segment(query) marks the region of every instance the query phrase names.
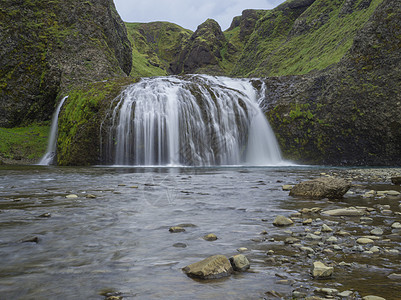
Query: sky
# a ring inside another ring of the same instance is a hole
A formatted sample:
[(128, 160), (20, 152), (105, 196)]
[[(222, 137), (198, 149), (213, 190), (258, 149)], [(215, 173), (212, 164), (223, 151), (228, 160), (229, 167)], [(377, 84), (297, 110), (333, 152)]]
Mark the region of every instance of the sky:
[(226, 30), (231, 24), (233, 17), (240, 15), (244, 9), (271, 9), (277, 6), (286, 0), (114, 0), (117, 10), (124, 22), (139, 22), (166, 21), (177, 24), (187, 29), (195, 31), (198, 26), (209, 18), (214, 19), (220, 24), (222, 30)]

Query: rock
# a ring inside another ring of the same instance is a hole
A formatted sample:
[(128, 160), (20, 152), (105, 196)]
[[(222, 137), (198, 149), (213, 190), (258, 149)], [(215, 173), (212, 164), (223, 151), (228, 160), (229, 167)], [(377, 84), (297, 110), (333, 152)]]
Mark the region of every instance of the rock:
[(338, 297), (344, 298), (348, 298), (352, 296), (354, 292), (352, 291), (346, 290), (348, 291), (344, 291), (342, 292), (337, 294)]
[(78, 198), (78, 195), (74, 194), (71, 194), (64, 196), (68, 199), (74, 199)]
[(380, 228), (376, 228), (372, 230), (369, 232), (373, 235), (375, 235), (379, 236), (383, 235), (384, 231)]
[(314, 221), (311, 219), (307, 219), (303, 221), (302, 224), (304, 225), (308, 225), (312, 223)]
[(239, 252), (244, 252), (249, 251), (248, 248), (242, 247), (241, 247), (236, 250)]
[(291, 185), (283, 185), (282, 188), (284, 191), (289, 191), (294, 187)]
[(202, 279), (214, 279), (223, 277), (228, 276), (234, 271), (231, 265), (229, 260), (223, 255), (216, 255), (207, 258), (203, 260), (192, 264), (187, 266), (182, 269), (184, 273), (191, 277)]
[(395, 222), (390, 226), (394, 229), (401, 229), (401, 223), (399, 222)]
[(299, 196), (317, 198), (327, 198), (331, 199), (342, 198), (344, 194), (348, 191), (351, 186), (348, 182), (343, 179), (336, 178), (332, 177), (323, 177), (312, 180), (303, 182), (296, 185), (292, 188), (290, 192), (290, 196)]
[(216, 235), (212, 233), (210, 234), (206, 234), (208, 235), (203, 236), (203, 239), (207, 241), (214, 241), (218, 239)]
[(39, 243), (39, 239), (38, 237), (34, 237), (32, 238), (26, 239), (21, 242), (24, 243), (37, 243), (35, 244)]
[(323, 223), (321, 230), (321, 232), (332, 232), (333, 231), (328, 225), (324, 224)]
[(293, 237), (289, 237), (285, 239), (284, 244), (294, 244), (300, 241), (299, 239)]
[(348, 232), (341, 230), (337, 232), (334, 234), (341, 236), (348, 236), (352, 235)]
[(182, 227), (178, 226), (173, 226), (175, 227), (170, 227), (169, 230), (172, 234), (173, 233), (183, 232), (186, 230)]
[(49, 213), (44, 213), (38, 216), (40, 218), (50, 218), (51, 216), (51, 214)]
[(321, 262), (319, 261), (313, 263), (312, 276), (315, 278), (328, 278), (332, 276), (334, 270), (333, 267), (328, 267)]
[(185, 248), (188, 246), (184, 243), (176, 243), (172, 245), (174, 246), (172, 247), (181, 248)]
[(91, 194), (86, 194), (86, 196), (85, 197), (89, 199), (93, 199), (97, 198), (95, 195)]
[(315, 290), (317, 291), (315, 292), (319, 293), (323, 293), (330, 296), (334, 296), (338, 294), (338, 290), (337, 289), (327, 288), (319, 288)]
[(300, 247), (300, 249), (301, 251), (306, 252), (312, 254), (316, 252), (310, 247)]
[(338, 241), (338, 239), (336, 237), (332, 236), (330, 237), (326, 240), (326, 243), (337, 243)]
[(371, 239), (367, 238), (358, 238), (356, 242), (359, 244), (368, 244), (373, 243), (375, 242)]
[(375, 246), (372, 247), (368, 250), (371, 251), (373, 253), (379, 253), (380, 251), (379, 247)]
[(317, 241), (322, 239), (322, 237), (314, 234), (308, 233), (305, 238), (311, 240), (313, 240)]
[(388, 278), (392, 280), (396, 280), (401, 281), (401, 274), (400, 274), (393, 273), (389, 275)]
[(235, 255), (229, 259), (231, 264), (231, 265), (235, 271), (239, 271), (241, 272), (245, 271), (250, 268), (250, 264), (248, 260), (245, 255), (241, 254), (237, 254), (239, 255)]
[(284, 216), (280, 215), (278, 215), (273, 222), (273, 225), (276, 226), (280, 227), (292, 225), (294, 222), (290, 219)]
[(396, 176), (398, 177), (391, 177), (391, 182), (396, 185), (401, 185), (401, 176)]
[(361, 216), (365, 214), (366, 213), (365, 210), (353, 208), (339, 208), (341, 209), (336, 209), (324, 211), (321, 213), (331, 216)]
[(378, 296), (370, 295), (368, 296), (366, 296), (361, 299), (365, 300), (385, 300), (387, 299)]

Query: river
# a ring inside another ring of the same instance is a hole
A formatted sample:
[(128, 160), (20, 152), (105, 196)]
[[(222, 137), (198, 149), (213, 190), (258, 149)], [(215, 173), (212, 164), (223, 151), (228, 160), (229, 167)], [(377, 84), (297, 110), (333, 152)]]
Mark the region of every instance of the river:
[[(251, 299), (273, 298), (264, 293), (271, 291), (290, 296), (293, 290), (314, 286), (333, 286), (341, 291), (351, 285), (363, 295), (371, 291), (391, 299), (395, 292), (401, 292), (400, 286), (391, 282), (378, 288), (371, 285), (371, 279), (381, 283), (391, 271), (399, 271), (399, 254), (372, 268), (373, 275), (361, 270), (365, 277), (358, 280), (343, 275), (327, 282), (313, 282), (303, 259), (307, 254), (282, 254), (279, 249), (287, 249), (280, 239), (286, 229), (273, 227), (272, 222), (277, 214), (288, 216), (303, 207), (345, 205), (357, 201), (366, 204), (361, 197), (351, 196), (341, 203), (333, 203), (326, 200), (295, 200), (282, 189), (282, 184), (293, 184), (332, 170), (324, 167), (236, 167), (182, 168), (100, 167), (76, 168), (44, 166), (0, 166), (0, 299), (105, 299), (102, 295), (115, 293), (126, 299)], [(202, 282), (187, 277), (181, 270), (185, 266), (215, 254), (234, 255), (241, 246), (249, 249), (245, 254), (251, 262), (251, 271), (236, 274), (224, 279)], [(266, 252), (275, 248), (279, 263), (268, 262)], [(186, 223), (185, 232), (169, 233), (169, 227)], [(202, 237), (210, 233), (217, 234), (217, 241), (205, 241)], [(290, 280), (290, 285), (278, 281), (282, 278)], [(395, 240), (393, 247), (400, 249), (399, 240)], [(346, 220), (347, 226), (352, 227), (354, 223)], [(73, 193), (78, 198), (66, 198)], [(292, 230), (302, 230), (302, 224)]]

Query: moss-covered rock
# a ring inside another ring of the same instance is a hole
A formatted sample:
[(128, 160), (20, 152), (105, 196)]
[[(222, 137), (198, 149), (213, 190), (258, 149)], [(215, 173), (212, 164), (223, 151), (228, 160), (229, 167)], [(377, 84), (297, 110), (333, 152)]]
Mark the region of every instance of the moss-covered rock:
[(57, 161), (58, 165), (90, 165), (101, 163), (102, 140), (105, 140), (104, 135), (108, 131), (102, 131), (102, 126), (103, 122), (107, 122), (106, 118), (113, 101), (127, 85), (134, 83), (138, 80), (127, 77), (123, 77), (102, 82), (90, 83), (73, 89), (68, 93), (69, 97), (64, 104), (59, 117), (59, 126), (57, 148)]
[(66, 87), (85, 82), (97, 81), (116, 76), (123, 76), (130, 73), (132, 61), (130, 44), (128, 40), (125, 27), (116, 11), (112, 0), (91, 0), (87, 1), (67, 0), (63, 1), (55, 0), (33, 0), (23, 1), (1, 0), (0, 11), (0, 63), (2, 67), (0, 71), (0, 126), (11, 127), (35, 121), (49, 120), (52, 114), (57, 97)]

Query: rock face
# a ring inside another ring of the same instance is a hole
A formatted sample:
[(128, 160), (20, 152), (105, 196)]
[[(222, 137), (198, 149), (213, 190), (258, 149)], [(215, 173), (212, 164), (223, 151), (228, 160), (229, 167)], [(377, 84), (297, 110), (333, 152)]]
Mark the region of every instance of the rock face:
[(215, 279), (227, 276), (229, 276), (233, 271), (232, 267), (229, 261), (225, 256), (221, 255), (216, 255), (207, 258), (201, 261), (187, 266), (182, 269), (184, 273), (186, 273), (189, 277), (193, 277), (201, 279)]
[(219, 61), (221, 60), (221, 50), (227, 42), (219, 24), (215, 20), (209, 19), (199, 26), (186, 44), (177, 61), (171, 65), (170, 72), (174, 74), (187, 73), (187, 74), (194, 73), (205, 73), (212, 74), (214, 73), (219, 74), (223, 73), (219, 65)]
[(92, 81), (97, 81), (116, 76), (124, 76), (130, 72), (132, 63), (130, 44), (127, 37), (126, 29), (115, 8), (112, 0), (90, 0), (85, 2), (74, 0), (59, 1), (41, 0), (34, 0), (27, 2), (4, 0), (0, 13), (0, 63), (2, 67), (0, 71), (0, 127), (11, 127), (30, 122), (50, 119), (59, 94), (63, 92), (69, 86)]
[(312, 180), (303, 182), (296, 185), (292, 188), (290, 192), (290, 196), (297, 196), (317, 198), (330, 198), (328, 199), (342, 198), (344, 194), (348, 191), (351, 185), (345, 180), (331, 177), (323, 177)]

